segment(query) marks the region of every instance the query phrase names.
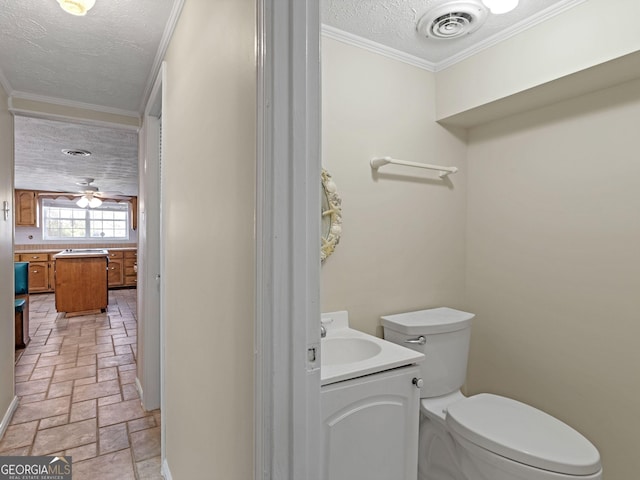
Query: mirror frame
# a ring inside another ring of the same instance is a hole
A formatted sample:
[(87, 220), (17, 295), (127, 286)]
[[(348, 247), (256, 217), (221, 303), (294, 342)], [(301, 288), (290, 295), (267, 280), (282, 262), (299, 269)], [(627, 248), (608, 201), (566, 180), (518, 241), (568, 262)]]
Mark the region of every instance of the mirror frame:
[(334, 251), (339, 242), (342, 230), (342, 214), (341, 199), (337, 192), (337, 188), (331, 176), (326, 169), (322, 168), (321, 177), (322, 193), (325, 197), (328, 208), (325, 210), (324, 202), (322, 202), (321, 222), (327, 216), (329, 216), (329, 222), (328, 231), (321, 231), (321, 263), (323, 263)]

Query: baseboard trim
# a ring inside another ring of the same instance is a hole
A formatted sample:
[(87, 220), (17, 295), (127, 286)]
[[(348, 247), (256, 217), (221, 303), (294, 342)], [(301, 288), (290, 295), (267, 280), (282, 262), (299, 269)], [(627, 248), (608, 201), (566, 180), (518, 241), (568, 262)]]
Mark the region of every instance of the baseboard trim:
[(0, 439), (2, 439), (6, 430), (9, 425), (13, 415), (19, 404), (19, 399), (15, 395), (0, 424)]
[(172, 480), (172, 476), (167, 462), (166, 458), (165, 458), (162, 463), (162, 468), (161, 473), (165, 480)]

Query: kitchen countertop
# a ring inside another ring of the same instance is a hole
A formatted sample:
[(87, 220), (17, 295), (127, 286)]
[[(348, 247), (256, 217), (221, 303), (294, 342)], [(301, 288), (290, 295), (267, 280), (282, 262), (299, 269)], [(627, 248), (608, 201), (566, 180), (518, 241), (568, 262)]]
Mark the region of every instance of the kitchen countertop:
[[(59, 247), (57, 248), (17, 249), (13, 249), (15, 254), (42, 253), (57, 253), (67, 249)], [(83, 249), (103, 249), (110, 251), (116, 251), (137, 250), (137, 246), (117, 247), (100, 247), (88, 246)], [(72, 249), (80, 250), (84, 247), (76, 247)]]
[(66, 249), (54, 255), (53, 259), (78, 258), (84, 258), (107, 257), (110, 253), (105, 249)]

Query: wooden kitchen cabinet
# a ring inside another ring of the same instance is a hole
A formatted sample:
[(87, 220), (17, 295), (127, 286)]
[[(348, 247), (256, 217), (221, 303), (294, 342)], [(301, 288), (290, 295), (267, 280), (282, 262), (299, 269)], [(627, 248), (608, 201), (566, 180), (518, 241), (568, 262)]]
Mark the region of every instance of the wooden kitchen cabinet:
[(124, 286), (137, 286), (137, 250), (124, 250)]
[(124, 256), (122, 251), (110, 250), (108, 256), (109, 260), (108, 265), (108, 284), (109, 288), (123, 286), (124, 282), (124, 275), (123, 262)]
[(29, 293), (45, 292), (49, 290), (49, 282), (48, 263), (35, 263), (29, 262)]
[(49, 260), (49, 254), (47, 253), (22, 253), (24, 254), (20, 254), (20, 261), (27, 262), (48, 262)]
[(15, 190), (15, 226), (37, 226), (38, 222), (38, 209), (37, 194), (35, 191), (25, 190)]
[(53, 280), (54, 270), (48, 254), (46, 253), (30, 253), (28, 254), (19, 254), (19, 260), (23, 262), (29, 262), (29, 293), (49, 292), (54, 290), (55, 281)]
[(135, 287), (137, 284), (137, 249), (126, 249), (124, 250), (109, 250), (108, 279), (108, 284), (109, 288), (129, 287)]
[(69, 314), (98, 310), (105, 311), (108, 304), (107, 279), (107, 260), (105, 256), (91, 256), (77, 257), (58, 254), (55, 259), (56, 267), (56, 281), (55, 302), (57, 311)]
[[(14, 261), (30, 262), (29, 271), (29, 293), (54, 292), (56, 283), (55, 275), (56, 271), (54, 257), (55, 253), (45, 252), (33, 252), (29, 253), (14, 253)], [(108, 256), (109, 260), (108, 269), (108, 288), (136, 287), (137, 283), (137, 251), (134, 247), (133, 249), (127, 249), (109, 250)]]

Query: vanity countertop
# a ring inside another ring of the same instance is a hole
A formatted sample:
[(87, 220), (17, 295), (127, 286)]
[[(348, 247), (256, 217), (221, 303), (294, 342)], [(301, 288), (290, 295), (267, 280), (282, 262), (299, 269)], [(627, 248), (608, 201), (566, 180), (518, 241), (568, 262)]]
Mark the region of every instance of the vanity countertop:
[(417, 363), (424, 358), (423, 354), (368, 334), (349, 328), (347, 311), (340, 311), (322, 314), (321, 321), (326, 330), (326, 336), (321, 339), (321, 385), (326, 385), (363, 376)]

